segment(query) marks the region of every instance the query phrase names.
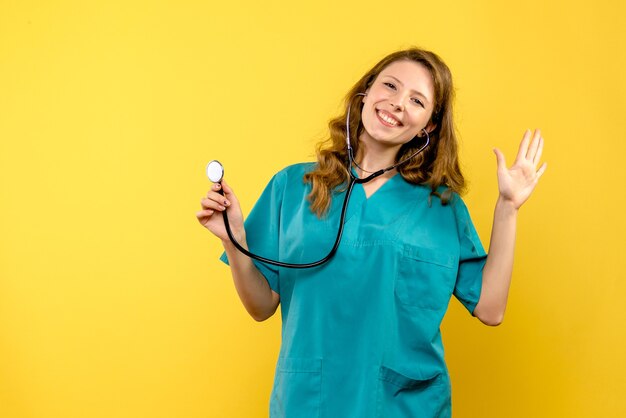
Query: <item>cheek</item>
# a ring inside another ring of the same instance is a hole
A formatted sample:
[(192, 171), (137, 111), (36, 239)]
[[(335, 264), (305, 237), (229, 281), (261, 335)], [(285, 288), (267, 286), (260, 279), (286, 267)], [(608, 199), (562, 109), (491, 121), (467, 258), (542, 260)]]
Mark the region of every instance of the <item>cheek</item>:
[(391, 91), (385, 87), (381, 85), (374, 85), (368, 90), (367, 94), (364, 98), (364, 103), (371, 105), (380, 101), (388, 99), (391, 95)]
[(431, 112), (423, 110), (419, 110), (410, 116), (411, 123), (415, 126), (419, 126), (421, 132), (421, 128), (426, 126), (430, 120), (431, 116)]
[(375, 111), (373, 107), (369, 104), (365, 103), (361, 111), (361, 120), (363, 125), (367, 127), (375, 116)]
[(372, 127), (372, 119), (369, 113), (364, 111), (361, 114), (361, 123), (366, 132), (370, 132)]

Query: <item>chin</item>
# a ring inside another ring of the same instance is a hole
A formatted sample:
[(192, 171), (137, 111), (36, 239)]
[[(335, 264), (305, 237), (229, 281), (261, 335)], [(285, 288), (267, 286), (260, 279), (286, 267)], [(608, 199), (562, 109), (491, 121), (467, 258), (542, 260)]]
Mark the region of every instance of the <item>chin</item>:
[(375, 141), (379, 144), (388, 147), (400, 147), (406, 142), (401, 142), (396, 140), (380, 139), (376, 139)]
[(378, 135), (374, 134), (376, 135), (371, 135), (371, 136), (376, 142), (384, 144), (393, 145), (402, 145), (405, 143), (409, 142), (412, 138), (404, 138), (395, 136), (393, 137), (389, 137), (389, 135)]

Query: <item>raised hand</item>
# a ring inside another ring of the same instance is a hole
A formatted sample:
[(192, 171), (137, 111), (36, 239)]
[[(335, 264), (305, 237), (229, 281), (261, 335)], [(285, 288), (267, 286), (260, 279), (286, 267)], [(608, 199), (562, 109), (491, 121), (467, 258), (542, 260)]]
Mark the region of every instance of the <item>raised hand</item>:
[(540, 178), (546, 170), (547, 164), (544, 163), (537, 169), (542, 154), (544, 142), (539, 129), (536, 129), (532, 135), (531, 141), (531, 131), (527, 130), (524, 135), (520, 144), (517, 156), (512, 166), (507, 169), (505, 158), (502, 152), (498, 149), (493, 149), (497, 159), (497, 169), (498, 183), (500, 198), (517, 209), (529, 198), (538, 182)]
[[(238, 200), (233, 191), (224, 180), (221, 184), (215, 183), (207, 194), (201, 201), (202, 210), (195, 214), (200, 224), (224, 241), (230, 240), (225, 229), (222, 212), (228, 209), (228, 216), (230, 225), (234, 236), (239, 242), (243, 241), (245, 234), (243, 223), (243, 215)], [(218, 192), (223, 189), (223, 195)]]

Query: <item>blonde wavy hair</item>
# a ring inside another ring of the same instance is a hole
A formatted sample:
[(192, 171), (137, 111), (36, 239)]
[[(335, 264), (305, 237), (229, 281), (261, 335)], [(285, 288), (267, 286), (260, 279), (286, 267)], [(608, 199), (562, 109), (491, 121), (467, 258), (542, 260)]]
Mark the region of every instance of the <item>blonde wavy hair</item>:
[[(311, 209), (320, 219), (328, 212), (333, 194), (344, 190), (349, 180), (349, 160), (346, 145), (346, 119), (348, 108), (351, 108), (350, 120), (351, 144), (356, 156), (359, 151), (359, 138), (364, 129), (361, 121), (362, 99), (357, 93), (364, 93), (372, 84), (380, 73), (393, 62), (405, 60), (416, 62), (427, 68), (433, 77), (434, 91), (434, 107), (430, 122), (435, 126), (430, 135), (430, 145), (420, 154), (397, 168), (399, 173), (408, 183), (428, 185), (431, 189), (431, 196), (438, 196), (444, 206), (449, 202), (454, 192), (461, 194), (465, 187), (465, 181), (459, 166), (457, 141), (453, 119), (453, 105), (454, 92), (451, 74), (446, 64), (435, 53), (417, 48), (412, 48), (392, 53), (381, 60), (358, 81), (346, 95), (344, 101), (346, 111), (341, 115), (329, 121), (329, 137), (317, 145), (317, 163), (314, 169), (304, 176), (304, 181), (311, 184), (312, 189), (308, 197)], [(416, 137), (400, 148), (395, 161), (400, 161), (419, 149), (424, 143), (424, 138)], [(445, 185), (445, 190), (440, 194), (438, 189)]]

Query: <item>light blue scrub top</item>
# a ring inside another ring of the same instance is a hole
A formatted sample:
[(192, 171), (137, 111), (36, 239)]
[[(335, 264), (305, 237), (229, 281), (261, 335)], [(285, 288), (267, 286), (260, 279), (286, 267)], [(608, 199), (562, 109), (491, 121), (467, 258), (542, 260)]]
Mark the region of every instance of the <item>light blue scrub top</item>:
[[(398, 173), (367, 199), (361, 185), (355, 185), (347, 212), (343, 237), (337, 253), (327, 264), (311, 269), (285, 269), (254, 262), (273, 290), (281, 295), (282, 341), (270, 403), (270, 418), (345, 418), (451, 417), (450, 382), (444, 359), (440, 325), (452, 294), (472, 313), (479, 299), (486, 255), (464, 204), (456, 194), (450, 204), (443, 206), (436, 195), (429, 206), (430, 187), (407, 183)], [(289, 166), (275, 175), (244, 222), (250, 251), (265, 257), (293, 263), (313, 262), (325, 256), (334, 242), (345, 192), (334, 195), (328, 216), (320, 220), (309, 208), (310, 185), (303, 182), (303, 175), (314, 167), (313, 162)]]

